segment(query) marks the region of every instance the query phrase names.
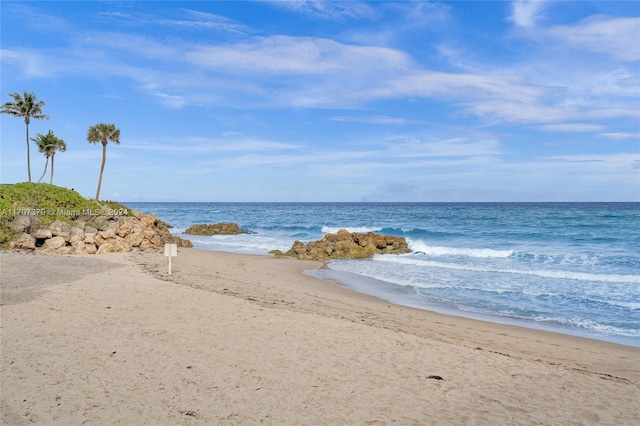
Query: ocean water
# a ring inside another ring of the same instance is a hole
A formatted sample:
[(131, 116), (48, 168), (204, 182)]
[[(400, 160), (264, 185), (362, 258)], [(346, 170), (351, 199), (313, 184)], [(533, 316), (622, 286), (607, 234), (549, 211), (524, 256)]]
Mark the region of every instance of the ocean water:
[[(125, 203), (145, 213), (155, 212), (158, 217), (174, 226), (173, 233), (190, 239), (196, 248), (240, 253), (266, 254), (273, 249), (288, 250), (296, 239), (308, 243), (340, 229), (405, 237), (413, 253), (405, 255), (379, 255), (363, 260), (333, 260), (328, 268), (311, 272), (317, 277), (333, 280), (346, 287), (382, 298), (394, 303), (445, 313), (593, 338), (640, 347), (640, 203)], [(199, 236), (181, 235), (185, 229), (195, 223), (235, 222), (252, 233), (233, 236)]]

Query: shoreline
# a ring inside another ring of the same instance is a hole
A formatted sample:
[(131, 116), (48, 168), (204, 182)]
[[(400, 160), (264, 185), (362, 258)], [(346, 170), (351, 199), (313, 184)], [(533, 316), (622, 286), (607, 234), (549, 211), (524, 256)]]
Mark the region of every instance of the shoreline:
[[(159, 253), (122, 253), (103, 255), (46, 256), (30, 253), (0, 252), (2, 288), (2, 423), (101, 422), (113, 415), (121, 421), (145, 421), (159, 424), (250, 423), (342, 423), (391, 422), (428, 424), (465, 423), (627, 423), (638, 417), (637, 399), (640, 395), (640, 351), (635, 347), (544, 331), (453, 316), (394, 304), (303, 273), (322, 266), (322, 262), (181, 248), (173, 263), (173, 275), (167, 275), (166, 259)], [(30, 281), (23, 280), (25, 267), (30, 271)]]
[(551, 325), (544, 322), (537, 322), (531, 319), (508, 317), (492, 313), (483, 313), (470, 310), (462, 310), (452, 305), (447, 305), (437, 301), (432, 301), (411, 291), (407, 291), (403, 286), (376, 279), (338, 270), (333, 270), (328, 267), (312, 273), (313, 277), (333, 282), (340, 286), (360, 293), (367, 294), (389, 303), (450, 316), (454, 316), (479, 321), (542, 331), (564, 335), (617, 344), (640, 349), (640, 338), (627, 336), (600, 334), (596, 331), (580, 329), (566, 325)]

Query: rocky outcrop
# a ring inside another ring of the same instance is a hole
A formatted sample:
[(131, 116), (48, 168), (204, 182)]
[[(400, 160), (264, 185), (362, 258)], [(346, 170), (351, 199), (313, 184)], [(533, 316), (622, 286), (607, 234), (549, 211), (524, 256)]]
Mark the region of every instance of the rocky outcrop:
[(188, 228), (184, 232), (185, 234), (196, 235), (203, 235), (207, 236), (216, 235), (235, 235), (244, 233), (248, 233), (241, 228), (235, 223), (219, 223), (217, 224), (200, 224), (194, 225)]
[(299, 259), (308, 260), (353, 259), (358, 259), (369, 258), (376, 254), (397, 254), (410, 253), (411, 251), (408, 247), (406, 241), (403, 237), (387, 236), (383, 236), (370, 232), (366, 234), (358, 233), (352, 233), (346, 230), (342, 229), (335, 234), (327, 233), (323, 239), (305, 244), (299, 241), (295, 241), (291, 249), (285, 253), (277, 251), (272, 251), (271, 254), (295, 257)]
[(52, 223), (47, 227), (31, 230), (31, 221), (23, 220), (17, 220), (13, 222), (20, 234), (11, 243), (9, 248), (34, 250), (46, 254), (101, 254), (105, 253), (137, 251), (146, 252), (160, 252), (164, 250), (164, 244), (169, 243), (176, 244), (180, 247), (192, 247), (192, 243), (188, 240), (174, 236), (168, 231), (169, 225), (159, 219), (153, 214), (146, 215), (133, 210), (131, 216), (81, 216), (70, 223), (59, 220)]

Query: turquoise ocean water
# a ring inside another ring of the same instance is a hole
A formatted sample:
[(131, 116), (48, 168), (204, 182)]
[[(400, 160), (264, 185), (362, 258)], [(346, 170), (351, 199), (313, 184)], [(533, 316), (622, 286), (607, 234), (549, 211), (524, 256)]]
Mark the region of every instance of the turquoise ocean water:
[[(265, 255), (272, 249), (288, 250), (296, 239), (308, 243), (340, 229), (405, 237), (414, 253), (404, 255), (381, 255), (367, 260), (334, 260), (327, 269), (314, 271), (313, 275), (335, 281), (344, 286), (400, 304), (451, 314), (571, 334), (640, 347), (640, 203), (138, 203), (125, 204), (146, 213), (155, 212), (158, 217), (174, 226), (173, 233), (189, 239), (200, 249)], [(252, 233), (234, 236), (187, 236), (180, 233), (194, 223), (235, 222)]]

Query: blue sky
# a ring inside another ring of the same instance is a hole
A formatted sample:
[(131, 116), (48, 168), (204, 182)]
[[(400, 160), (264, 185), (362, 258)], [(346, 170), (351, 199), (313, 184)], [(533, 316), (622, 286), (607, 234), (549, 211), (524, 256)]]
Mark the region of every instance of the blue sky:
[[(9, 93), (29, 90), (46, 103), (44, 110), (51, 120), (31, 121), (31, 136), (51, 130), (68, 144), (67, 152), (57, 154), (54, 184), (71, 187), (87, 197), (95, 196), (102, 148), (86, 141), (87, 128), (99, 122), (114, 123), (121, 131), (121, 145), (109, 145), (100, 198), (123, 201), (640, 201), (640, 2), (581, 1), (451, 2), (342, 2), (288, 1), (232, 2), (195, 1), (77, 2), (1, 2), (1, 102), (10, 101)], [(1, 182), (27, 181), (24, 121), (1, 114)], [(37, 180), (44, 168), (44, 156), (32, 145), (32, 176)]]

